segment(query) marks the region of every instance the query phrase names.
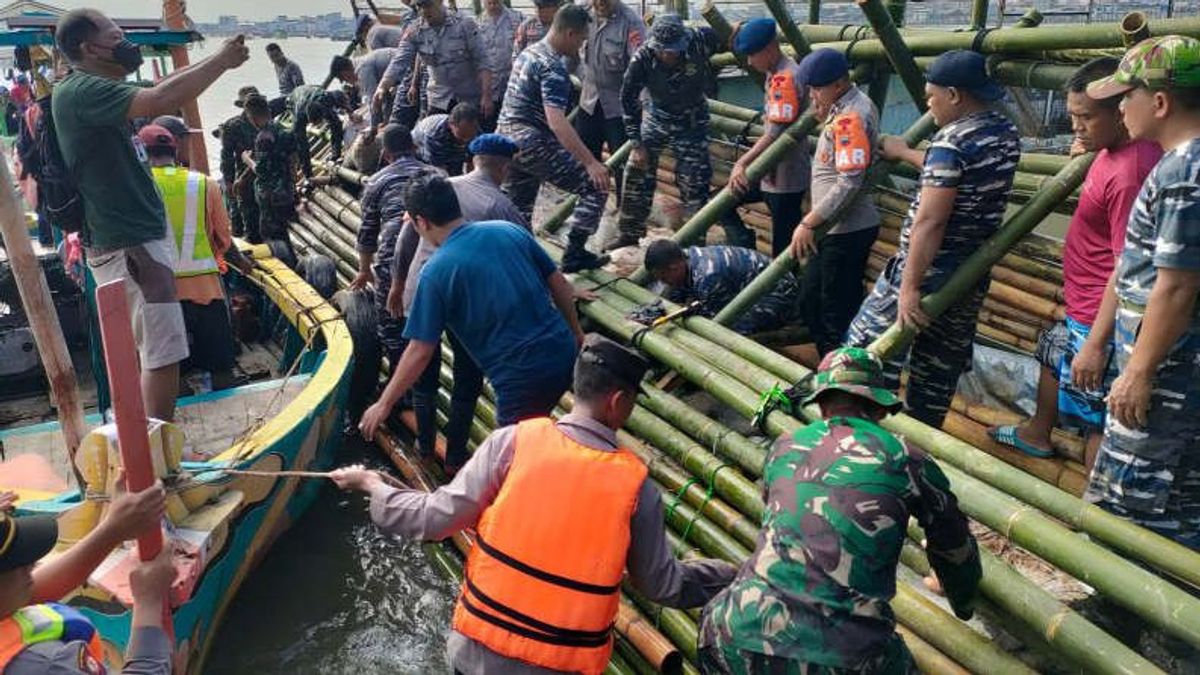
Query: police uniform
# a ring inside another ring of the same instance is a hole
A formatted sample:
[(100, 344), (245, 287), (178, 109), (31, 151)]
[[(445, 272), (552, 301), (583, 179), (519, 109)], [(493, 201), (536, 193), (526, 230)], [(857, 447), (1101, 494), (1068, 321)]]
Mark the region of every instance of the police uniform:
[[(896, 571), (911, 516), (926, 530), (930, 564), (941, 582), (950, 605), (961, 618), (970, 618), (982, 572), (977, 546), (943, 472), (925, 453), (865, 418), (837, 416), (818, 421), (776, 440), (763, 469), (767, 505), (757, 546), (732, 584), (705, 607), (700, 626), (701, 669), (707, 674), (756, 675), (767, 673), (801, 673), (830, 675), (848, 673), (900, 674), (918, 672), (896, 628), (889, 602), (896, 592)], [(840, 349), (826, 356), (816, 378), (816, 392), (805, 404), (831, 389), (858, 396), (895, 411), (900, 401), (883, 385), (880, 362), (863, 349)]]
[[(636, 51), (626, 72), (621, 90), (621, 102), (626, 136), (646, 150), (647, 160), (645, 168), (636, 168), (630, 161), (625, 168), (626, 191), (623, 197), (619, 223), (620, 243), (632, 245), (645, 234), (655, 189), (658, 160), (663, 150), (669, 147), (676, 162), (675, 175), (686, 212), (690, 216), (707, 201), (710, 189), (712, 170), (709, 148), (709, 117), (705, 97), (715, 93), (715, 78), (708, 61), (718, 50), (718, 39), (710, 29), (686, 29), (676, 15), (663, 15), (656, 20), (650, 41)], [(679, 62), (672, 67), (659, 61), (655, 53), (665, 45), (679, 47)], [(649, 93), (649, 102), (643, 115), (642, 91)]]
[(485, 11), (478, 17), (479, 31), (483, 45), (492, 69), (492, 86), (491, 97), (494, 107), (493, 114), (484, 120), (481, 127), (484, 132), (493, 131), (503, 99), (511, 69), (514, 52), (514, 41), (518, 28), (524, 19), (520, 12), (502, 5), (498, 16), (494, 17)]
[[(696, 246), (685, 249), (688, 268), (687, 286), (672, 289), (665, 297), (678, 304), (686, 304), (696, 300), (701, 303), (701, 314), (712, 318), (770, 265), (771, 260), (757, 251), (741, 247), (727, 246)], [(770, 293), (765, 294), (730, 327), (737, 332), (745, 335), (778, 329), (794, 318), (798, 312), (799, 283), (793, 272), (787, 272), (777, 283)]]
[(229, 119), (220, 126), (220, 140), (221, 144), (220, 167), (224, 183), (224, 197), (227, 211), (230, 216), (233, 232), (237, 236), (245, 235), (250, 243), (260, 243), (262, 238), (258, 228), (259, 220), (257, 205), (253, 195), (253, 189), (250, 185), (240, 193), (235, 193), (234, 182), (247, 170), (241, 154), (247, 150), (253, 151), (258, 130), (243, 113)]
[(519, 25), (514, 35), (513, 49), (512, 54), (514, 59), (528, 47), (543, 39), (549, 32), (551, 24), (542, 22), (536, 14), (524, 19)]
[(293, 166), (299, 155), (297, 137), (277, 122), (271, 121), (256, 134), (253, 156), (255, 166), (254, 192), (260, 217), (259, 228), (262, 239), (277, 239), (286, 237), (286, 228), (289, 221), (294, 220), (296, 199)]
[[(1020, 136), (1012, 123), (999, 113), (988, 110), (967, 115), (945, 125), (934, 136), (926, 153), (920, 180), (921, 186), (955, 188), (956, 195), (952, 213), (946, 223), (943, 240), (920, 285), (922, 297), (937, 290), (1001, 225), (1020, 153)], [(990, 281), (985, 276), (971, 293), (957, 302), (916, 336), (906, 358), (910, 374), (906, 397), (909, 414), (932, 427), (940, 428), (962, 372), (970, 365), (977, 316)], [(898, 252), (886, 263), (885, 268), (848, 328), (846, 344), (865, 348), (897, 320), (900, 287), (920, 198), (918, 192), (903, 223)], [(897, 389), (905, 358), (899, 354), (886, 367), (889, 387)]]
[(485, 50), (476, 21), (446, 7), (443, 24), (434, 26), (423, 18), (418, 18), (406, 31), (399, 48), (397, 59), (411, 63), (418, 57), (428, 73), (428, 85), (425, 89), (429, 112), (448, 112), (457, 101), (478, 104), (481, 99), (479, 73), (484, 70), (495, 71)]
[(288, 96), (287, 107), (293, 117), (293, 132), (298, 143), (297, 148), (305, 177), (311, 177), (312, 173), (310, 150), (307, 133), (307, 126), (311, 123), (323, 122), (328, 126), (333, 160), (338, 160), (341, 156), (344, 137), (342, 123), (336, 111), (337, 102), (335, 96), (339, 93), (328, 91), (317, 85), (303, 85), (298, 87)]

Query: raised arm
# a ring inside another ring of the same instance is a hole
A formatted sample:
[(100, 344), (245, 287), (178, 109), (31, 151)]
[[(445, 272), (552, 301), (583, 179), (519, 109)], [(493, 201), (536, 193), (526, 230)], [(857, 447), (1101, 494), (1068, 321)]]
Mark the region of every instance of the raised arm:
[(134, 96), (127, 113), (127, 119), (150, 118), (167, 114), (176, 114), (186, 103), (194, 100), (225, 72), (238, 67), (249, 58), (249, 52), (244, 43), (244, 36), (238, 36), (225, 41), (220, 50), (186, 70), (164, 80), (152, 87), (139, 90)]

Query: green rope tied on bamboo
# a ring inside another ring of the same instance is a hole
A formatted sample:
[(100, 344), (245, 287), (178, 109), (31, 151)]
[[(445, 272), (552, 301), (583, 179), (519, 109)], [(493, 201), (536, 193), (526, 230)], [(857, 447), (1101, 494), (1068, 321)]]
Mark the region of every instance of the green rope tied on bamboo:
[(792, 400), (777, 382), (771, 389), (763, 393), (751, 421), (753, 427), (764, 433), (769, 433), (765, 426), (766, 421), (770, 414), (778, 409), (792, 415)]
[(679, 506), (687, 489), (701, 481), (697, 477), (692, 477), (686, 482), (674, 493), (674, 497), (666, 510), (665, 517), (668, 519), (672, 517), (676, 508)]
[[(712, 499), (715, 493), (715, 477), (719, 471), (732, 465), (724, 463), (716, 467), (709, 473), (708, 480), (708, 485), (704, 500), (693, 511), (693, 515), (681, 533), (681, 540), (686, 543), (690, 534), (691, 529), (702, 516), (703, 510)], [(690, 486), (698, 481), (693, 478), (686, 483), (680, 489), (671, 507), (677, 506), (683, 494)], [(673, 511), (669, 511), (667, 517), (669, 518)]]

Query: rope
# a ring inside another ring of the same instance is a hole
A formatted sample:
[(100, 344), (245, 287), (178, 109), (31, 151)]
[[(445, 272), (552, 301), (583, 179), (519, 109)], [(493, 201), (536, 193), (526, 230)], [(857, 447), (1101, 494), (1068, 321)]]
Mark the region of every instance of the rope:
[(982, 28), (976, 32), (971, 45), (971, 51), (982, 53), (983, 44), (988, 34), (996, 28)]

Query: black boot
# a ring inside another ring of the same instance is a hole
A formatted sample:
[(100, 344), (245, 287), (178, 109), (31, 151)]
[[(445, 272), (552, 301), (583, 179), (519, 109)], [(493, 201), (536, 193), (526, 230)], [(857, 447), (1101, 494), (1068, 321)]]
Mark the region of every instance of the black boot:
[(626, 234), (622, 233), (615, 239), (606, 244), (603, 250), (607, 253), (617, 249), (632, 246), (639, 246), (641, 238), (633, 234)]
[(599, 268), (610, 262), (610, 257), (606, 255), (597, 255), (587, 250), (584, 246), (587, 237), (579, 238), (572, 236), (562, 257), (560, 266), (563, 273), (571, 273)]

